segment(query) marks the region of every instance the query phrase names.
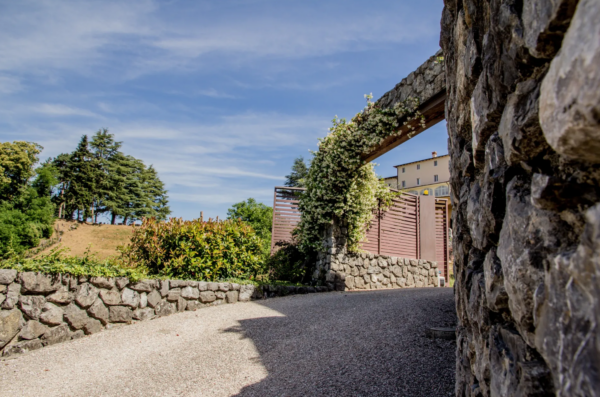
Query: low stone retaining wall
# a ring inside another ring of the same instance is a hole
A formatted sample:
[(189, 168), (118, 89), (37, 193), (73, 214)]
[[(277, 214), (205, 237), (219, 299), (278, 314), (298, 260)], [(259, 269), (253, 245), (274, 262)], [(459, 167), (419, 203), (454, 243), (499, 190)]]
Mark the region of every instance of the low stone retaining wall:
[(133, 283), (127, 278), (79, 277), (68, 275), (52, 275), (30, 272), (18, 273), (14, 270), (0, 269), (0, 355), (7, 356), (17, 354), (88, 335), (121, 325), (203, 307), (240, 302), (277, 296), (328, 291), (326, 287), (261, 286), (208, 282), (169, 280), (144, 280)]
[(411, 259), (366, 253), (339, 253), (337, 254), (323, 254), (318, 262), (317, 273), (325, 274), (325, 281), (330, 289), (342, 290), (427, 287), (435, 287), (439, 286), (437, 262), (420, 259)]

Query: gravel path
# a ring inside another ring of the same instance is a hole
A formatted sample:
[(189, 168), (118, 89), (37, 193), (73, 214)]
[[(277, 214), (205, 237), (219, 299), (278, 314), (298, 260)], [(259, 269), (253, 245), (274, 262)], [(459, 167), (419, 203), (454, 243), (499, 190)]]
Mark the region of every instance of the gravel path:
[(0, 361), (0, 396), (267, 396), (452, 396), (454, 391), (455, 341), (430, 340), (424, 336), (427, 326), (453, 326), (455, 317), (452, 288), (391, 290), (353, 293), (326, 293), (296, 296), (207, 308), (122, 327), (70, 342), (52, 346), (10, 359)]

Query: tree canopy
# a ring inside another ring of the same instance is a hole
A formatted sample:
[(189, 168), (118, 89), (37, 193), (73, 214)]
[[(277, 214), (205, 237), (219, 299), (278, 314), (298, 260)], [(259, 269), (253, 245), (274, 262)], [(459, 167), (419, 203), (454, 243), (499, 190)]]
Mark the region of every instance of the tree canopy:
[(170, 214), (166, 189), (153, 166), (146, 167), (143, 161), (121, 152), (122, 142), (115, 141), (114, 136), (104, 129), (97, 132), (90, 141), (86, 135), (82, 137), (75, 151), (69, 154), (62, 154), (53, 159), (52, 165), (57, 171), (58, 184), (54, 200), (59, 207), (58, 217), (97, 220), (98, 215), (107, 214), (114, 225), (120, 217), (125, 224), (143, 218), (154, 217), (163, 220)]
[(291, 173), (286, 176), (285, 186), (292, 187), (306, 187), (306, 179), (308, 175), (308, 170), (309, 168), (305, 162), (304, 158), (301, 156), (294, 160)]
[[(37, 246), (41, 238), (48, 238), (53, 234), (54, 207), (47, 193), (54, 181), (51, 168), (43, 166), (36, 170), (35, 165), (38, 161), (38, 156), (42, 149), (40, 145), (33, 143), (21, 141), (0, 143), (0, 258), (20, 253), (29, 248)], [(33, 181), (31, 179), (37, 174), (37, 175)]]

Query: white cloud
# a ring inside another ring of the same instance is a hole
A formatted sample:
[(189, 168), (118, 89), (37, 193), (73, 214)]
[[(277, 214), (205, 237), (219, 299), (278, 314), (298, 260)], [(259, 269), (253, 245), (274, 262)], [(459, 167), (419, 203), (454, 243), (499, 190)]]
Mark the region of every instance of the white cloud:
[(68, 106), (60, 104), (40, 104), (42, 105), (35, 106), (33, 110), (38, 113), (47, 115), (60, 117), (61, 116), (72, 116), (95, 117), (100, 117), (99, 115), (88, 110)]
[[(4, 3), (0, 23), (0, 70), (22, 73), (51, 74), (57, 70), (74, 70), (82, 74), (108, 73), (114, 78), (132, 78), (145, 74), (173, 68), (194, 69), (199, 68), (248, 67), (256, 58), (295, 59), (328, 55), (350, 51), (359, 51), (380, 46), (416, 40), (420, 37), (438, 33), (431, 30), (431, 22), (440, 17), (425, 15), (415, 19), (401, 13), (405, 7), (395, 4), (387, 14), (369, 12), (349, 13), (343, 8), (297, 4), (289, 5), (289, 9), (246, 14), (245, 10), (229, 13), (232, 8), (221, 4), (196, 2), (187, 5), (162, 3), (150, 0), (127, 2), (105, 0), (80, 2), (64, 0), (50, 3), (39, 1)], [(209, 89), (199, 94), (222, 98), (223, 93)], [(228, 10), (226, 19), (219, 7)], [(214, 62), (213, 56), (219, 56), (219, 62)]]
[(4, 75), (0, 75), (0, 93), (5, 94), (10, 94), (21, 91), (23, 88), (21, 83), (19, 79), (15, 77)]

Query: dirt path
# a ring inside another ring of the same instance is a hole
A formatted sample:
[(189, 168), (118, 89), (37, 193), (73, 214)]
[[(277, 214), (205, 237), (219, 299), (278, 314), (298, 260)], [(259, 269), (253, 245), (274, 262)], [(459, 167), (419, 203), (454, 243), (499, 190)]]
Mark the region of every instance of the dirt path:
[(207, 308), (122, 327), (66, 343), (47, 347), (16, 358), (0, 361), (0, 396), (320, 396), (452, 396), (454, 387), (455, 341), (430, 340), (424, 336), (426, 326), (449, 326), (454, 320), (453, 290), (437, 288), (375, 291), (358, 293), (327, 293), (279, 298), (264, 301)]

